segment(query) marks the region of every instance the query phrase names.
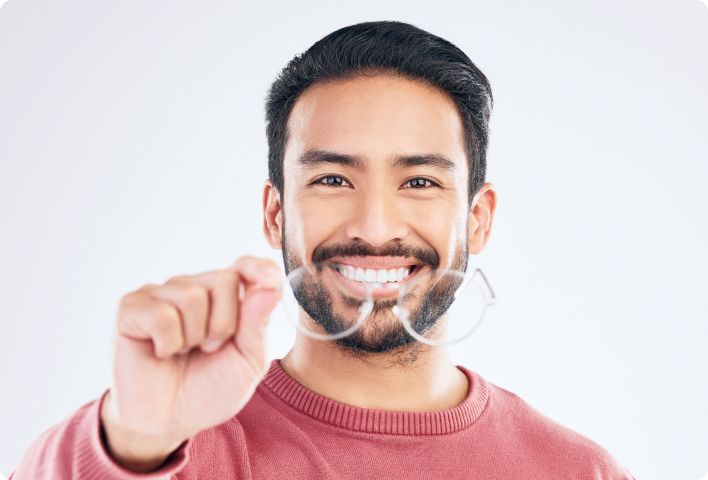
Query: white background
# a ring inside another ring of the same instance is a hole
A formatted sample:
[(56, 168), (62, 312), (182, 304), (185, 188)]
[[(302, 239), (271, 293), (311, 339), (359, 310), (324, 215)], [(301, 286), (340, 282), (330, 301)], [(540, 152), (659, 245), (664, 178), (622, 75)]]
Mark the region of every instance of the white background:
[[(573, 2), (420, 2), (284, 2), (272, 5), (226, 2), (11, 0), (0, 9), (0, 469), (7, 476), (34, 439), (109, 386), (113, 329), (119, 297), (147, 283), (162, 283), (172, 276), (225, 267), (243, 253), (281, 259), (279, 251), (269, 249), (261, 233), (261, 187), (267, 175), (264, 100), (268, 86), (289, 59), (332, 30), (363, 20), (402, 20), (441, 36), (461, 47), (490, 79), (495, 100), (488, 157), (488, 179), (497, 186), (499, 204), (489, 245), (477, 259), (495, 289), (499, 303), (472, 338), (453, 351), (456, 360), (520, 396), (544, 414), (600, 443), (639, 479), (697, 479), (708, 470), (708, 253), (706, 249), (708, 226), (708, 7), (697, 0)], [(282, 358), (294, 338), (292, 327), (280, 316), (270, 323), (270, 357)]]

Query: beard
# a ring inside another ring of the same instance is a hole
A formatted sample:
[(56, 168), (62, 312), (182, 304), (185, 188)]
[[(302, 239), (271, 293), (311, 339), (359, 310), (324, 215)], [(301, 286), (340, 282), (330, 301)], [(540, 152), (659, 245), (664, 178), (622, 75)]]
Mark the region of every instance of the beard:
[[(332, 340), (338, 347), (358, 357), (373, 353), (400, 352), (409, 351), (414, 358), (422, 344), (409, 334), (391, 309), (398, 304), (398, 298), (390, 299), (375, 299), (370, 315), (357, 330), (345, 337)], [(408, 319), (414, 331), (427, 337), (438, 335), (442, 324), (441, 319), (451, 304), (460, 282), (447, 278), (436, 283), (422, 292), (415, 292), (426, 286), (422, 285), (403, 296), (409, 311)], [(328, 334), (335, 335), (349, 328), (355, 322), (338, 314), (333, 306), (333, 297), (321, 282), (309, 278), (299, 283), (293, 290), (300, 306), (307, 313), (311, 320)], [(376, 249), (364, 243), (329, 245), (314, 250), (312, 262), (319, 263), (336, 256), (397, 256), (414, 257), (433, 270), (439, 267), (439, 257), (434, 250), (409, 247), (399, 244)], [(285, 229), (285, 219), (283, 219), (281, 247), (286, 274), (305, 264), (288, 247)], [(465, 272), (468, 264), (467, 241), (457, 244), (450, 269)], [(360, 299), (342, 295), (341, 301), (348, 310), (358, 312), (362, 304)], [(318, 274), (323, 270), (318, 268)]]

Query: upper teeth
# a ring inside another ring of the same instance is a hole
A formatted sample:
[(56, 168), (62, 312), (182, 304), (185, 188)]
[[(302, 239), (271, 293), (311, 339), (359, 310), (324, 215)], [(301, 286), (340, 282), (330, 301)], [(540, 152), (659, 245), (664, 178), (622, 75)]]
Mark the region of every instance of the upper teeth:
[(373, 283), (398, 282), (400, 281), (408, 275), (410, 267), (406, 267), (387, 269), (366, 269), (349, 265), (337, 264), (337, 268), (342, 274), (342, 275), (351, 280), (362, 281)]

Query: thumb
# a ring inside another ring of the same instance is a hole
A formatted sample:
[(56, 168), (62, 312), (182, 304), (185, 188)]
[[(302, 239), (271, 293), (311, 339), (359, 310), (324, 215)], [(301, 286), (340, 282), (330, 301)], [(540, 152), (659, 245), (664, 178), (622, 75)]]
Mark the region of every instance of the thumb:
[(269, 315), (282, 296), (281, 291), (267, 288), (256, 288), (246, 293), (241, 305), (237, 331), (234, 337), (237, 349), (257, 365), (265, 365), (266, 359), (266, 327), (269, 319)]

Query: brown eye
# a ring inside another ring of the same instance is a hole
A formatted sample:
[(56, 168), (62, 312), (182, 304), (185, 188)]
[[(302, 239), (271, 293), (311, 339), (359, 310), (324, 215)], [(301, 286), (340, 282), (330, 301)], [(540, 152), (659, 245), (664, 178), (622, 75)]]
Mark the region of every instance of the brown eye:
[(433, 186), (434, 185), (431, 181), (424, 178), (418, 177), (419, 178), (414, 178), (407, 181), (404, 185), (410, 186), (405, 188), (425, 188), (429, 186)]
[(344, 184), (348, 184), (342, 177), (333, 175), (329, 175), (319, 179), (316, 183), (325, 185), (330, 186), (343, 186)]

